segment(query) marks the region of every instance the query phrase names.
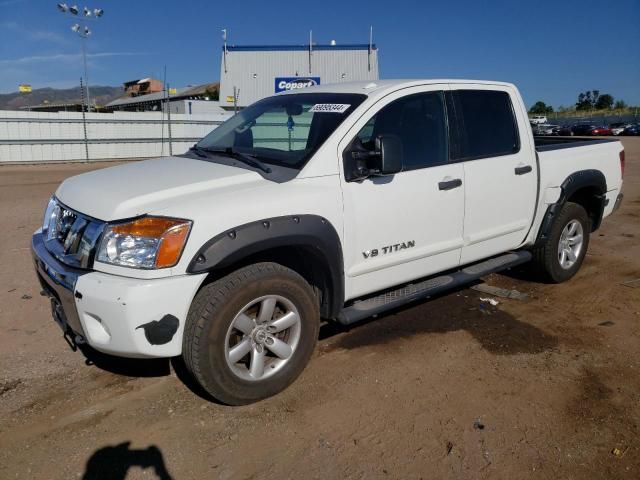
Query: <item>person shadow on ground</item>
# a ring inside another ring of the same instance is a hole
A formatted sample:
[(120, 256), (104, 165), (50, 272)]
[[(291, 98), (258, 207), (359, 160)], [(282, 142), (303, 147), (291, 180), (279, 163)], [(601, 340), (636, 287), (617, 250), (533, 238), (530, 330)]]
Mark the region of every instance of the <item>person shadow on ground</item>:
[(130, 449), (130, 442), (124, 442), (117, 445), (104, 447), (94, 452), (87, 462), (85, 472), (82, 478), (84, 480), (123, 480), (126, 478), (128, 471), (131, 467), (139, 467), (143, 469), (152, 468), (159, 480), (173, 480), (165, 464), (161, 450), (157, 446), (152, 445), (145, 449)]

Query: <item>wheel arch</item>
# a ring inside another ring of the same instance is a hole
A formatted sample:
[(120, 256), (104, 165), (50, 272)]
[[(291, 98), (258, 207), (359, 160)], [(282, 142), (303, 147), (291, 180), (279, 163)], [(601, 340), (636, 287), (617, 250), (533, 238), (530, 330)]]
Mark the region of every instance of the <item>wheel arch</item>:
[(188, 273), (209, 273), (210, 277), (204, 284), (223, 276), (232, 271), (252, 263), (271, 261), (281, 264), (299, 273), (311, 284), (318, 295), (320, 302), (321, 316), (325, 318), (334, 318), (340, 311), (344, 303), (344, 268), (341, 241), (333, 225), (325, 218), (315, 215), (292, 215), (265, 219), (252, 222), (229, 229), (208, 240), (192, 258), (187, 269)]
[(600, 226), (602, 219), (605, 205), (607, 188), (606, 179), (604, 175), (601, 171), (593, 169), (576, 171), (568, 176), (561, 185), (561, 192), (559, 200), (548, 207), (538, 234), (537, 244), (543, 243), (548, 238), (554, 219), (562, 208), (566, 202), (573, 202), (582, 206), (586, 211), (591, 220), (591, 232), (596, 231)]

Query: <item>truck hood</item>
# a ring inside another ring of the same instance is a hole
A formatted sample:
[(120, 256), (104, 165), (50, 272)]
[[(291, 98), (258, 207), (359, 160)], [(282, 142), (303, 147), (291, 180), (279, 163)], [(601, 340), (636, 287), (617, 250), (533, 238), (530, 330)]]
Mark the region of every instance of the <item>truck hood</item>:
[(56, 191), (57, 198), (69, 207), (82, 213), (101, 220), (110, 221), (134, 217), (162, 209), (177, 202), (180, 198), (205, 191), (236, 189), (241, 184), (260, 184), (268, 182), (258, 173), (241, 168), (185, 157), (165, 157), (126, 164), (85, 173), (65, 180)]

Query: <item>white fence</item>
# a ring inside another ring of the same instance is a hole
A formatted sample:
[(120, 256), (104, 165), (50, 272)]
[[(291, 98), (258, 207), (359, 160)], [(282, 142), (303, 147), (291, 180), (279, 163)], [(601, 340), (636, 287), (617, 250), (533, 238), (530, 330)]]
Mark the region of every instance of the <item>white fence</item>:
[[(82, 112), (60, 112), (50, 113), (0, 110), (0, 164), (70, 161), (85, 161), (87, 148), (89, 160), (98, 160), (152, 157), (169, 155), (169, 130), (166, 116), (159, 112), (139, 112), (86, 113), (86, 147)], [(174, 154), (184, 153), (187, 149), (229, 117), (232, 113), (212, 113), (208, 114), (171, 114), (171, 146)]]

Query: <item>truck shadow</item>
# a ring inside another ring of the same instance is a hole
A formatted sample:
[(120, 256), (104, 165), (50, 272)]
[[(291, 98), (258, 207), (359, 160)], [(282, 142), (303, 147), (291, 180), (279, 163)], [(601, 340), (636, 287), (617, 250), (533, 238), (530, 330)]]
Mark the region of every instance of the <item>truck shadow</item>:
[(353, 349), (375, 345), (388, 344), (402, 338), (407, 338), (422, 334), (446, 333), (461, 330), (469, 332), (485, 350), (497, 355), (536, 354), (555, 349), (558, 345), (558, 339), (533, 325), (521, 321), (497, 307), (481, 301), (478, 293), (466, 289), (426, 301), (417, 302), (392, 311), (373, 319), (348, 327), (332, 324), (322, 325), (320, 336), (321, 343), (327, 343), (322, 352), (328, 352), (338, 349)]
[(82, 477), (83, 480), (124, 480), (127, 476), (129, 469), (133, 467), (138, 467), (144, 470), (151, 469), (155, 473), (155, 477), (147, 477), (145, 474), (145, 478), (156, 478), (162, 480), (173, 480), (165, 464), (161, 450), (153, 444), (145, 449), (130, 449), (130, 442), (124, 442), (117, 445), (104, 447), (94, 452), (87, 462), (84, 473)]
[(170, 359), (166, 358), (150, 359), (137, 359), (118, 357), (102, 353), (94, 349), (86, 344), (78, 345), (78, 348), (85, 358), (85, 364), (89, 366), (94, 366), (102, 370), (119, 375), (134, 377), (161, 377), (169, 375), (171, 371), (170, 364)]
[(191, 392), (204, 399), (211, 402), (220, 403), (209, 395), (195, 380), (188, 371), (182, 357), (147, 359), (117, 357), (102, 353), (85, 344), (77, 346), (85, 358), (85, 364), (116, 375), (131, 377), (162, 377), (172, 375), (172, 369), (176, 376)]

